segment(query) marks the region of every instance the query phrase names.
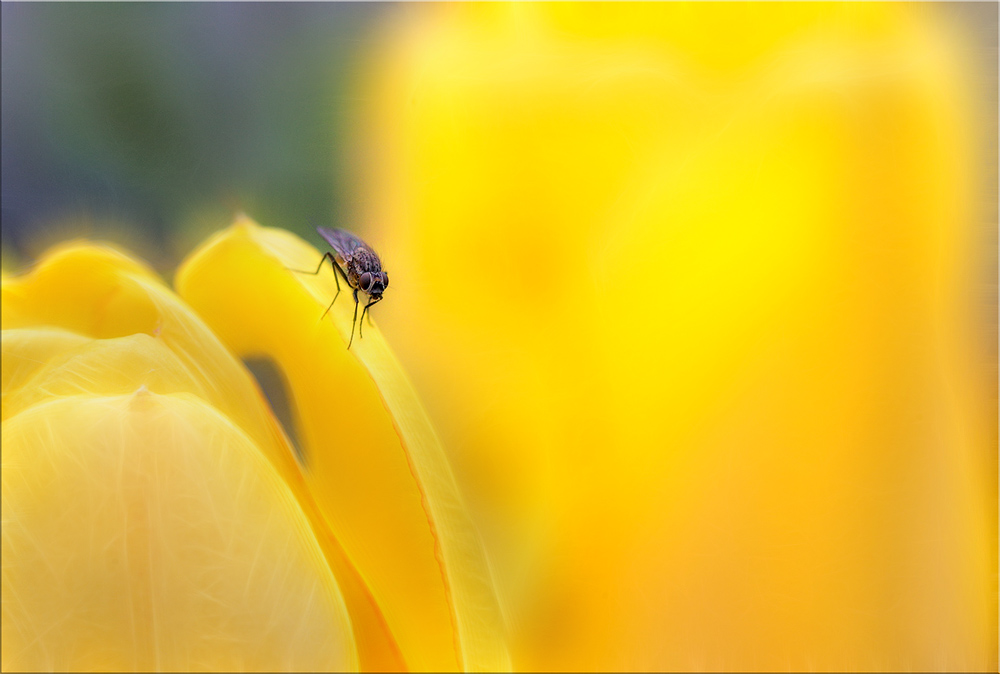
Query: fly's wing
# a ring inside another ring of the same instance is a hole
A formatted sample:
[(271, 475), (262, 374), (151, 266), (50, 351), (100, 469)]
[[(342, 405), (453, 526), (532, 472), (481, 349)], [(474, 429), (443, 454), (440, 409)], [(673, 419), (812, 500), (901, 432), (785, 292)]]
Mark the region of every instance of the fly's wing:
[(334, 229), (322, 227), (318, 227), (317, 231), (328, 243), (342, 260), (350, 260), (353, 256), (355, 250), (360, 247), (364, 247), (364, 243), (355, 236), (341, 229)]

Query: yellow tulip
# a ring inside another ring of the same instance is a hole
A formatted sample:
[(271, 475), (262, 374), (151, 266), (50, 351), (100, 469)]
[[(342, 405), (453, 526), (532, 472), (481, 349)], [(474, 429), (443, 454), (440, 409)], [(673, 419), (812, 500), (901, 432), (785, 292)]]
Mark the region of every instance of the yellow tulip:
[(302, 475), (328, 526), (363, 579), (408, 667), (416, 670), (509, 669), (497, 603), (482, 546), (461, 501), (452, 473), (428, 420), (377, 327), (368, 327), (347, 351), (353, 306), (347, 291), (330, 312), (334, 320), (318, 320), (337, 291), (332, 270), (316, 276), (294, 274), (288, 269), (313, 270), (321, 254), (284, 230), (265, 229), (244, 218), (196, 251), (178, 272), (177, 287), (182, 297), (201, 314), (231, 350), (241, 357), (263, 359), (276, 364), (293, 407), (292, 421), (303, 458)]
[(978, 278), (989, 278), (976, 223), (981, 161), (971, 97), (976, 85), (959, 42), (931, 7), (907, 4), (554, 4), (437, 6), (393, 27), (359, 97), (368, 172), (357, 182), (395, 284), (379, 308), (382, 328), (414, 379), (469, 494), (496, 571), (516, 669), (996, 669), (996, 358), (985, 306), (976, 306)]
[[(364, 670), (504, 668), (507, 661), (487, 565), (433, 431), (378, 331), (370, 329), (349, 354), (331, 322), (317, 322), (325, 298), (313, 296), (321, 280), (302, 280), (284, 268), (320, 259), (318, 252), (301, 242), (242, 221), (195, 254), (178, 275), (178, 286), (191, 295), (191, 305), (174, 295), (143, 265), (107, 247), (76, 243), (50, 253), (29, 274), (3, 278), (3, 631), (3, 670), (35, 669), (136, 670)], [(235, 356), (248, 341), (292, 377), (301, 459), (247, 371)], [(265, 297), (253, 284), (284, 273)], [(224, 344), (231, 332), (230, 318), (242, 322), (236, 344)], [(289, 350), (265, 348), (287, 336), (297, 338)], [(306, 383), (297, 378), (306, 362), (314, 363)], [(237, 313), (245, 307), (259, 320), (256, 324)], [(287, 335), (294, 326), (306, 326), (305, 335)]]

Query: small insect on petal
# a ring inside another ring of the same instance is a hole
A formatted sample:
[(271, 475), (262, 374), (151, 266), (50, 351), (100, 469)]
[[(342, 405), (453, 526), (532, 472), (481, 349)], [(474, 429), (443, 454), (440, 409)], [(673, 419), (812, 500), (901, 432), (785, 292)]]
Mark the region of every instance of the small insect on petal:
[[(352, 346), (354, 329), (357, 322), (358, 294), (359, 290), (369, 295), (369, 300), (362, 310), (362, 327), (364, 318), (370, 307), (381, 300), (383, 292), (388, 286), (388, 276), (382, 269), (381, 261), (373, 249), (357, 237), (343, 230), (318, 227), (317, 231), (333, 249), (333, 253), (326, 253), (314, 273), (318, 273), (327, 257), (331, 259), (338, 291), (324, 315), (333, 305), (340, 293), (340, 277), (342, 277), (354, 291), (355, 309), (348, 349)], [(358, 327), (359, 337), (363, 337), (362, 328)]]

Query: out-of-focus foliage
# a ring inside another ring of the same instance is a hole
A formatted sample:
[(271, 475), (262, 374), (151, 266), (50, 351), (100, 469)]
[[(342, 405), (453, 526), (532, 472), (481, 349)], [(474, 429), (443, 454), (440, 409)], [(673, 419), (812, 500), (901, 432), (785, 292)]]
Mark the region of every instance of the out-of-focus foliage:
[(384, 330), (413, 374), (470, 495), (494, 560), (517, 669), (996, 669), (996, 343), (985, 283), (996, 275), (982, 208), (983, 166), (995, 167), (995, 140), (985, 136), (964, 41), (932, 8), (909, 4), (700, 4), (440, 6), (386, 33), (385, 50), (366, 78), (363, 147), (373, 168), (359, 183), (394, 283), (380, 308)]
[(343, 143), (343, 113), (351, 107), (347, 89), (359, 55), (366, 52), (368, 26), (385, 7), (353, 3), (184, 3), (162, 4), (106, 3), (2, 4), (2, 60), (3, 246), (30, 258), (57, 241), (73, 236), (96, 235), (125, 243), (145, 254), (157, 269), (167, 270), (239, 208), (304, 235), (313, 231), (311, 222), (345, 218), (344, 196), (333, 158)]

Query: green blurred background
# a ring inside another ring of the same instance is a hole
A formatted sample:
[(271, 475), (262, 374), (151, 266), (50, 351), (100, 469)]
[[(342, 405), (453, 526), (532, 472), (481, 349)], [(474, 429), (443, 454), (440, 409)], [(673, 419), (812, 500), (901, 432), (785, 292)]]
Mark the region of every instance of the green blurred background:
[(6, 269), (31, 261), (49, 245), (67, 236), (109, 237), (142, 255), (161, 271), (168, 270), (207, 233), (227, 224), (236, 210), (244, 210), (263, 223), (280, 226), (314, 239), (313, 224), (345, 223), (345, 195), (336, 168), (344, 159), (345, 111), (351, 108), (352, 75), (373, 39), (373, 26), (399, 8), (389, 4), (249, 3), (3, 3), (2, 8), (2, 230)]
[[(2, 3), (2, 237), (5, 270), (13, 271), (58, 241), (73, 235), (114, 239), (167, 273), (206, 234), (226, 224), (241, 209), (263, 224), (284, 227), (314, 241), (314, 225), (333, 223), (357, 230), (345, 171), (349, 173), (350, 112), (358, 108), (356, 77), (379, 40), (379, 30), (404, 12), (420, 11), (420, 6), (386, 3)], [(982, 93), (986, 108), (996, 111), (996, 3), (953, 3), (946, 10), (964, 26), (991, 77)]]

